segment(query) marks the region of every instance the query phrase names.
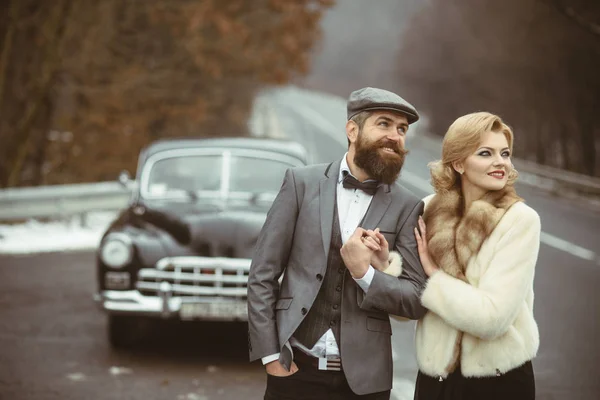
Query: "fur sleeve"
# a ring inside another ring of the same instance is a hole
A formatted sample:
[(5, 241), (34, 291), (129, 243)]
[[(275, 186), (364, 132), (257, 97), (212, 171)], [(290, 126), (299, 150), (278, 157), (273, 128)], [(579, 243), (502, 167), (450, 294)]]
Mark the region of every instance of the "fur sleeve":
[(534, 210), (522, 204), (517, 212), (513, 212), (510, 218), (502, 221), (495, 229), (500, 229), (494, 243), (489, 265), (481, 267), (485, 271), (481, 276), (477, 288), (440, 271), (431, 276), (422, 295), (421, 301), (424, 306), (441, 317), (449, 324), (457, 329), (486, 340), (494, 339), (504, 334), (513, 323), (532, 286), (539, 247), (541, 230), (539, 217)]
[(400, 276), (402, 272), (402, 257), (398, 252), (392, 251), (389, 255), (389, 260), (388, 258), (389, 265), (386, 269), (381, 271), (387, 274), (396, 277)]

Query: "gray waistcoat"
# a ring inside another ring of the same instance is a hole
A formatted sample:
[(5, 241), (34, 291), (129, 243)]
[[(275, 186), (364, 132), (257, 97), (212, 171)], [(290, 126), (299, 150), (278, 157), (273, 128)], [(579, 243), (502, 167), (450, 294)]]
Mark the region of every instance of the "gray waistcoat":
[(293, 335), (297, 340), (305, 346), (310, 349), (314, 346), (318, 339), (330, 328), (332, 329), (335, 339), (339, 347), (340, 339), (340, 330), (341, 308), (344, 278), (349, 273), (343, 262), (340, 253), (342, 241), (336, 200), (334, 213), (331, 242), (328, 254), (326, 271), (322, 285), (313, 304), (308, 313)]

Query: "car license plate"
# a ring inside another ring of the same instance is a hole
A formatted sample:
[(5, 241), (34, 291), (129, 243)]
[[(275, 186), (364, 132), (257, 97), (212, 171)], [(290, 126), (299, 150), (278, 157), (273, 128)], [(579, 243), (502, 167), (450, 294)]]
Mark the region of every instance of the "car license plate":
[(191, 303), (182, 303), (180, 313), (181, 319), (188, 320), (196, 319), (215, 320), (247, 320), (247, 302), (231, 302), (197, 303), (189, 302)]

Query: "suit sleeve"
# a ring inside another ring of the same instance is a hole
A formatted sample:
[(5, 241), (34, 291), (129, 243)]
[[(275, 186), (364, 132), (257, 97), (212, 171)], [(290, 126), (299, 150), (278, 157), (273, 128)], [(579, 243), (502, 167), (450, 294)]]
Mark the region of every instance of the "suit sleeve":
[(286, 173), (282, 186), (269, 211), (257, 242), (249, 273), (247, 298), (248, 306), (249, 343), (250, 361), (274, 354), (279, 353), (281, 349), (278, 338), (275, 314), (275, 304), (278, 298), (279, 286), (278, 280), (281, 276), (287, 264), (291, 248), (299, 208), (294, 173), (290, 168)]
[(402, 272), (400, 276), (396, 277), (376, 270), (367, 294), (359, 297), (359, 306), (363, 309), (370, 309), (384, 311), (390, 314), (412, 319), (419, 319), (425, 314), (426, 310), (420, 302), (420, 296), (426, 281), (426, 276), (419, 259), (414, 229), (417, 225), (418, 218), (423, 212), (424, 205), (421, 200), (415, 206), (401, 226), (393, 248), (402, 255)]
[(503, 234), (495, 248), (495, 252), (477, 287), (472, 286), (441, 271), (437, 272), (430, 278), (422, 297), (422, 302), (425, 306), (457, 329), (477, 337), (488, 340), (496, 338), (507, 332), (521, 309), (533, 283), (535, 266), (539, 248), (541, 227), (539, 217), (536, 212), (528, 208), (530, 212), (510, 221), (511, 227)]

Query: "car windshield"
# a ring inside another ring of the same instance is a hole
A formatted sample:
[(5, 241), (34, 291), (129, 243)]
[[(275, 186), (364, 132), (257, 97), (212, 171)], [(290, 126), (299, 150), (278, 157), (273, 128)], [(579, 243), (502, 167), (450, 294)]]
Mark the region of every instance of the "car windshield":
[(230, 197), (247, 198), (258, 195), (272, 197), (277, 193), (281, 186), (286, 169), (296, 166), (292, 163), (281, 160), (248, 155), (238, 155), (227, 152), (221, 154), (178, 156), (161, 158), (151, 163), (149, 171), (144, 171), (145, 179), (142, 179), (141, 196), (148, 198), (188, 197), (213, 197), (217, 198)]

